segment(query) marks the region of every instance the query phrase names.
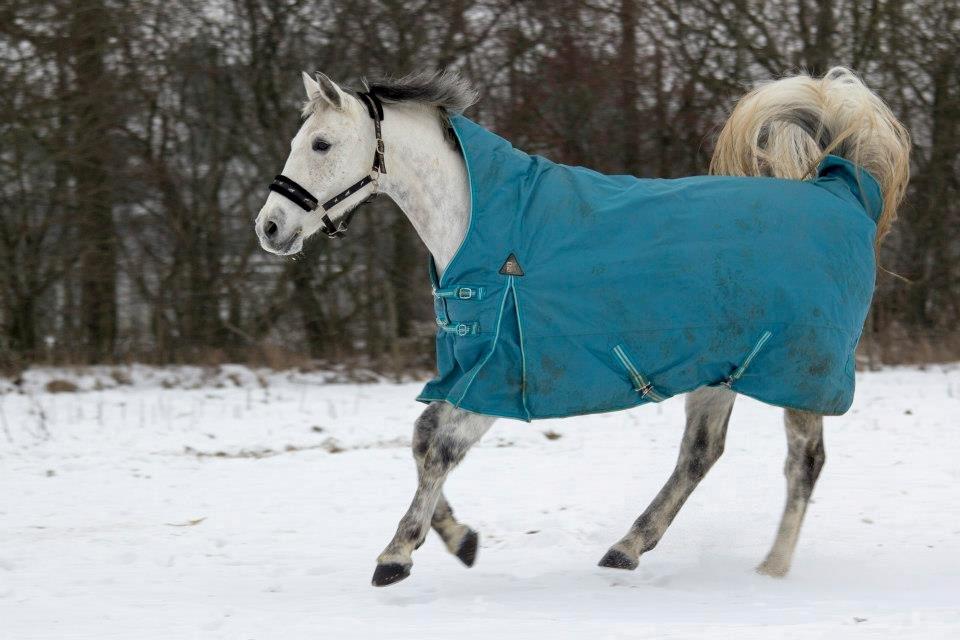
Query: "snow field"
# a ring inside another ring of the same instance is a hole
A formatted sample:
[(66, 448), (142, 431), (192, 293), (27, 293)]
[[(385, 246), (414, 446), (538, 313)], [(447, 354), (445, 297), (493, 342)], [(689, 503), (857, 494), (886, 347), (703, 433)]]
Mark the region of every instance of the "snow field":
[[(827, 461), (803, 530), (791, 576), (779, 581), (752, 573), (772, 541), (783, 504), (785, 439), (779, 410), (738, 398), (724, 455), (685, 506), (659, 546), (644, 557), (635, 573), (602, 569), (594, 565), (644, 508), (671, 472), (682, 430), (682, 398), (625, 412), (530, 424), (501, 420), (452, 475), (445, 489), (458, 517), (482, 534), (477, 565), (467, 571), (432, 533), (415, 556), (412, 577), (384, 590), (368, 586), (374, 563), (412, 497), (416, 476), (409, 449), (419, 383), (334, 384), (323, 374), (270, 373), (229, 366), (211, 375), (195, 369), (88, 370), (82, 374), (35, 369), (17, 386), (0, 382), (0, 639), (66, 638), (393, 639), (412, 638), (960, 638), (960, 366), (863, 372), (852, 411), (825, 424)], [(47, 382), (67, 376), (81, 388), (75, 393), (48, 393)]]

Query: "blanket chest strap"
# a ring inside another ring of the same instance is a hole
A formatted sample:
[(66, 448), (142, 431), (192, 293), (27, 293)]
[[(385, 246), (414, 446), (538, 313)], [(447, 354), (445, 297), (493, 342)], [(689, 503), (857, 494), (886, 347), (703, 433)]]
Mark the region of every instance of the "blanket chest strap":
[(453, 334), (462, 337), (479, 333), (479, 323), (474, 321), (462, 322), (454, 322), (450, 319), (447, 308), (447, 299), (462, 301), (479, 301), (483, 299), (485, 294), (485, 287), (470, 285), (456, 285), (448, 287), (440, 288), (434, 287), (433, 292), (435, 313), (437, 325), (448, 334)]
[(440, 325), (438, 320), (438, 325), (444, 332), (462, 337), (479, 334), (479, 323), (475, 321), (469, 322), (448, 323), (444, 325)]
[(451, 298), (461, 300), (474, 300), (479, 301), (483, 299), (485, 294), (485, 287), (481, 286), (463, 285), (458, 285), (454, 286), (441, 288), (436, 288), (432, 291), (435, 298)]

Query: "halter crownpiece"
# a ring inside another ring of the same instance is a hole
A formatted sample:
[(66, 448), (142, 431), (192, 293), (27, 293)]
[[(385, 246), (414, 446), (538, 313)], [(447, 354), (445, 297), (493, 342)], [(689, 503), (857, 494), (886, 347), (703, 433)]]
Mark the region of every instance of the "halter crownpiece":
[(386, 173), (381, 123), (384, 117), (382, 102), (370, 92), (359, 92), (358, 96), (364, 103), (371, 118), (374, 122), (376, 142), (371, 172), (319, 206), (319, 200), (306, 189), (295, 181), (281, 174), (276, 176), (269, 186), (269, 190), (277, 193), (292, 201), (306, 211), (311, 212), (322, 206), (323, 211), (320, 230), (330, 238), (342, 238), (357, 208), (342, 216), (336, 226), (326, 212), (369, 184), (374, 183), (373, 193), (358, 206), (378, 195), (378, 182), (380, 175)]

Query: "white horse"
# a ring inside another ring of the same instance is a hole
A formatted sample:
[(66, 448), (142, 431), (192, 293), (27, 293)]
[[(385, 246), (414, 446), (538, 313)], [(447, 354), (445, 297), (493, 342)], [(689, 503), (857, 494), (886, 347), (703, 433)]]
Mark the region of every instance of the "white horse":
[[(449, 264), (468, 231), (470, 200), (466, 163), (450, 134), (446, 115), (461, 112), (477, 100), (475, 90), (451, 73), (421, 74), (370, 84), (364, 93), (344, 90), (320, 72), (314, 77), (302, 74), (307, 97), (304, 123), (292, 141), (290, 156), (257, 218), (255, 227), (263, 249), (283, 256), (301, 251), (303, 240), (320, 230), (331, 236), (342, 236), (354, 210), (365, 198), (379, 192), (391, 197), (407, 216), (431, 254), (440, 275)], [(713, 173), (804, 179), (828, 152), (840, 155), (869, 170), (881, 185), (885, 206), (878, 228), (877, 241), (889, 230), (908, 180), (909, 139), (905, 130), (879, 98), (848, 70), (836, 67), (820, 79), (799, 75), (764, 85), (741, 99), (721, 133), (711, 168)], [(456, 520), (442, 489), (446, 476), (496, 420), (442, 403), (432, 403), (416, 422), (412, 445), (420, 481), (413, 500), (386, 549), (378, 557), (372, 584), (383, 587), (409, 576), (413, 555), (432, 526), (450, 550), (468, 567), (475, 563), (478, 533)], [(600, 560), (601, 567), (635, 569), (640, 555), (656, 545), (690, 494), (723, 452), (725, 435), (736, 393), (720, 385), (689, 392), (686, 399), (686, 426), (676, 467), (663, 488), (627, 532)], [(788, 440), (786, 505), (774, 544), (757, 571), (781, 577), (788, 572), (805, 510), (825, 459), (821, 415), (786, 408), (784, 417)]]

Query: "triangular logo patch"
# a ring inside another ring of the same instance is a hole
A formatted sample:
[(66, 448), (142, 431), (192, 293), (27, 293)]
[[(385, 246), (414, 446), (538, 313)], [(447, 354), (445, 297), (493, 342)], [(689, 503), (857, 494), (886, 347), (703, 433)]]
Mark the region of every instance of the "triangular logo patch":
[(510, 253), (510, 254), (498, 272), (502, 275), (515, 276), (524, 276), (524, 272), (517, 259), (514, 253)]

